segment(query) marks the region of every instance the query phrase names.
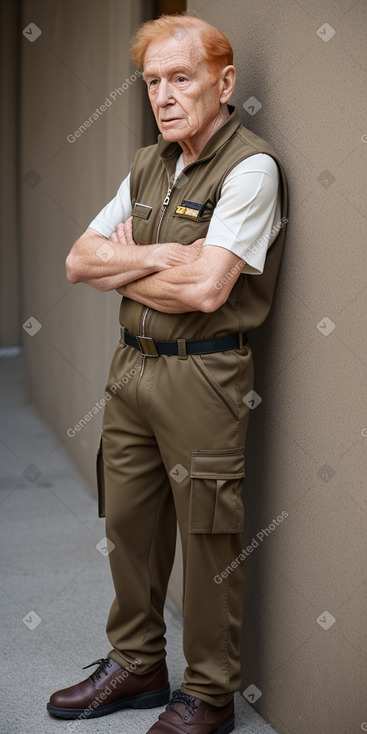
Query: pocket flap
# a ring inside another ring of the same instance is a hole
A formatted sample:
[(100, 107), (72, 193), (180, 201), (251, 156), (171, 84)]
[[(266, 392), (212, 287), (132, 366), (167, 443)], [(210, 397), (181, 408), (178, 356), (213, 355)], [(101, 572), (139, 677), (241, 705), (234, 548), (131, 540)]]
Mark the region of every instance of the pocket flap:
[(191, 454), (191, 482), (189, 520), (189, 533), (238, 533), (243, 531), (244, 508), (241, 496), (242, 488), (242, 480), (245, 475), (244, 456), (244, 447), (238, 447), (233, 449), (211, 450), (193, 450)]
[(223, 479), (240, 478), (245, 476), (244, 446), (239, 448), (218, 450), (202, 450), (192, 451), (191, 458), (191, 469), (190, 476), (193, 478), (210, 478)]

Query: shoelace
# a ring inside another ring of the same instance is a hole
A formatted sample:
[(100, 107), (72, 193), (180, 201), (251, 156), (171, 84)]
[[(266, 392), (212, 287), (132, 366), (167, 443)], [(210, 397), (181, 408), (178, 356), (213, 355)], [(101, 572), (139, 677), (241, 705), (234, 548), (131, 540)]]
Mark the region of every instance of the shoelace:
[(84, 670), (95, 665), (100, 666), (91, 674), (90, 678), (94, 683), (94, 680), (100, 678), (101, 673), (104, 673), (107, 677), (108, 673), (106, 668), (111, 667), (112, 663), (110, 658), (104, 659), (99, 659), (86, 666), (83, 667)]
[(186, 708), (188, 709), (190, 714), (193, 715), (197, 712), (198, 708), (195, 697), (191, 696), (180, 689), (176, 689), (178, 690), (173, 691), (170, 701), (166, 707), (166, 710), (174, 708), (174, 703), (184, 703)]

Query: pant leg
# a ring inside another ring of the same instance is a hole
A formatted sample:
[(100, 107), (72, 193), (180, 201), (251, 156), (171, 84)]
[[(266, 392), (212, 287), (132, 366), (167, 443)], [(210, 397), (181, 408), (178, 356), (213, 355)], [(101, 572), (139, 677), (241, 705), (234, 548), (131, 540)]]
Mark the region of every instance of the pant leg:
[(150, 389), (143, 395), (150, 406), (150, 416), (162, 457), (171, 481), (182, 543), (184, 570), (184, 651), (187, 662), (182, 689), (211, 703), (220, 706), (228, 703), (241, 684), (240, 642), (245, 590), (245, 569), (242, 536), (244, 510), (241, 495), (244, 471), (244, 449), (249, 413), (243, 399), (253, 386), (252, 354), (248, 346), (241, 350), (180, 360), (175, 357), (163, 357), (147, 363), (149, 380), (141, 385), (143, 390), (150, 382)]
[(137, 351), (127, 346), (117, 348), (111, 367), (106, 394), (111, 396), (105, 408), (102, 436), (105, 494), (106, 537), (116, 546), (108, 556), (116, 595), (109, 614), (106, 630), (112, 649), (108, 654), (125, 667), (138, 657), (142, 662), (136, 672), (143, 674), (156, 667), (165, 655), (165, 628), (163, 610), (168, 581), (174, 557), (176, 534), (176, 517), (171, 489), (153, 431), (137, 400), (137, 387), (140, 372), (134, 368), (140, 360)]

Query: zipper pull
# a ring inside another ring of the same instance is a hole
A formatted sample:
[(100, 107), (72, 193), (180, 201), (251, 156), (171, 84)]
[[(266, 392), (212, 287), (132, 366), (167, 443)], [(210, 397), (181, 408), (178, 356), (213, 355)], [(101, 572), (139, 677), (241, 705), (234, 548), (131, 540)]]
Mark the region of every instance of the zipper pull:
[(168, 206), (170, 199), (170, 197), (172, 190), (173, 189), (169, 188), (166, 196), (163, 203), (163, 206)]

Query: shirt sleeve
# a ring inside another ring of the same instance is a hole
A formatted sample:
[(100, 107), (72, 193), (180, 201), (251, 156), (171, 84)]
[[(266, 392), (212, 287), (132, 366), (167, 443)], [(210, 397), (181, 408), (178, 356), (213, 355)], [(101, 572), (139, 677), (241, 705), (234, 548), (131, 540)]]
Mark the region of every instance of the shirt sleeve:
[(132, 211), (130, 193), (130, 172), (129, 175), (124, 179), (119, 188), (116, 195), (99, 213), (88, 226), (94, 229), (108, 239), (112, 233), (121, 222), (125, 222), (131, 215)]
[(204, 244), (219, 246), (231, 251), (247, 263), (242, 272), (248, 274), (258, 275), (263, 272), (267, 251), (277, 235), (282, 225), (281, 219), (280, 182), (278, 167), (274, 159), (266, 154), (256, 154), (247, 158), (239, 164), (229, 173), (224, 182), (220, 199), (215, 207)]

